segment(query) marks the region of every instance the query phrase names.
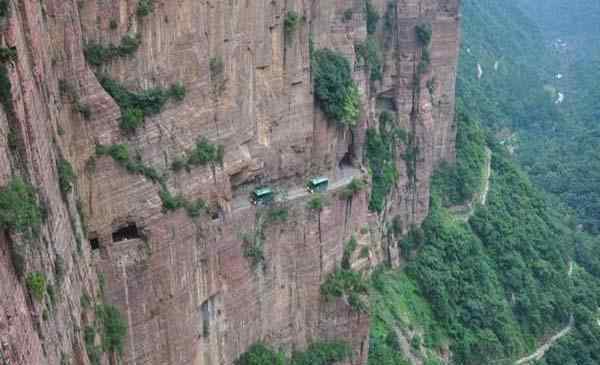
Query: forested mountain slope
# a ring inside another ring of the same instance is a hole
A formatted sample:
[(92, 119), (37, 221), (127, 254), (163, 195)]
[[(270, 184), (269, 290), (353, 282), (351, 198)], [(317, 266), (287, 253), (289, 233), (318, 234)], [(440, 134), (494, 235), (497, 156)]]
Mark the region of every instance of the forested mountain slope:
[[(586, 89), (578, 91), (588, 99), (558, 103), (559, 91), (568, 96), (569, 83), (561, 83), (556, 73), (564, 73), (565, 64), (557, 51), (547, 47), (547, 36), (514, 2), (464, 0), (463, 5), (463, 41), (457, 88), (457, 165), (441, 167), (433, 181), (431, 211), (427, 220), (397, 244), (408, 263), (403, 273), (376, 272), (372, 281), (372, 321), (369, 364), (512, 364), (532, 353), (555, 334), (562, 334), (556, 342), (539, 352), (542, 364), (600, 364), (600, 243), (597, 238), (576, 229), (575, 218), (590, 231), (595, 232), (599, 216), (598, 133), (594, 125), (595, 109), (592, 103), (595, 63), (567, 64), (579, 83), (587, 81)], [(482, 189), (484, 144), (493, 151), (490, 189), (485, 206), (477, 206), (474, 214), (466, 224), (458, 219), (456, 206), (469, 201), (477, 189)]]
[[(515, 154), (534, 182), (574, 210), (578, 222), (591, 232), (598, 232), (600, 218), (600, 153), (596, 147), (600, 143), (599, 114), (596, 102), (599, 95), (595, 82), (600, 76), (600, 57), (595, 22), (588, 19), (600, 16), (597, 6), (588, 1), (586, 11), (581, 10), (585, 2), (579, 2), (571, 7), (551, 7), (545, 1), (540, 7), (545, 10), (546, 18), (547, 26), (542, 28), (518, 8), (517, 4), (507, 3), (494, 0), (480, 1), (465, 0), (463, 4), (463, 43), (457, 88), (469, 111), (480, 118), (481, 123), (495, 132), (497, 137), (514, 148)], [(573, 35), (569, 39), (579, 39), (583, 42), (559, 43), (544, 30), (551, 28), (550, 15), (563, 19), (570, 16), (571, 23), (562, 23), (562, 32)], [(575, 25), (587, 22), (587, 27)]]

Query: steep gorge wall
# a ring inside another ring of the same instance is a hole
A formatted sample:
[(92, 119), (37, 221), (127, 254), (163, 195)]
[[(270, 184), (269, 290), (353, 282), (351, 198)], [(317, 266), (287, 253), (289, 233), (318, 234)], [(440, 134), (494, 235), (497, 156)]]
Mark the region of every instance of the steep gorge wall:
[[(118, 306), (130, 324), (123, 359), (126, 364), (229, 364), (254, 341), (263, 340), (290, 350), (303, 348), (310, 340), (344, 338), (352, 343), (355, 354), (353, 363), (363, 363), (367, 356), (368, 316), (354, 312), (343, 300), (330, 304), (320, 297), (319, 285), (341, 259), (344, 244), (354, 233), (362, 246), (370, 247), (369, 258), (355, 258), (355, 267), (368, 267), (384, 260), (384, 221), (399, 214), (406, 229), (427, 215), (429, 178), (438, 161), (454, 159), (454, 83), (458, 44), (458, 0), (409, 0), (396, 2), (392, 34), (380, 24), (376, 36), (393, 38), (393, 44), (386, 52), (383, 82), (369, 82), (367, 71), (356, 66), (353, 76), (362, 94), (362, 117), (352, 133), (327, 121), (315, 103), (311, 88), (309, 38), (312, 33), (314, 48), (335, 48), (356, 64), (354, 45), (367, 37), (363, 0), (281, 1), (207, 1), (187, 0), (154, 2), (154, 11), (146, 17), (136, 16), (137, 1), (12, 0), (11, 11), (2, 32), (2, 45), (16, 48), (17, 60), (8, 66), (15, 115), (0, 117), (0, 187), (16, 173), (26, 176), (48, 208), (48, 217), (35, 243), (13, 233), (0, 236), (2, 281), (0, 303), (0, 349), (7, 364), (59, 364), (62, 357), (76, 364), (88, 364), (81, 331), (94, 315), (82, 309), (80, 298), (85, 292), (94, 299), (99, 295), (98, 272), (106, 278), (105, 300)], [(256, 224), (256, 208), (244, 203), (251, 188), (262, 183), (292, 189), (316, 174), (328, 175), (333, 182), (345, 178), (348, 171), (338, 167), (341, 159), (353, 146), (356, 171), (361, 164), (366, 127), (377, 127), (378, 99), (392, 100), (399, 124), (414, 134), (418, 147), (416, 176), (409, 176), (400, 146), (397, 161), (400, 178), (381, 217), (368, 211), (368, 192), (362, 192), (349, 203), (335, 196), (339, 189), (332, 189), (320, 218), (305, 209), (307, 196), (288, 201), (290, 216), (287, 222), (269, 225), (265, 232), (265, 263), (256, 269), (243, 254), (242, 234), (251, 232)], [(183, 82), (188, 93), (182, 103), (169, 103), (161, 114), (150, 117), (133, 135), (124, 135), (119, 128), (120, 109), (103, 89), (82, 54), (85, 42), (118, 43), (125, 32), (140, 34), (142, 44), (133, 56), (116, 59), (100, 70), (134, 90)], [(201, 198), (220, 208), (218, 214), (192, 219), (183, 211), (163, 212), (158, 186), (142, 176), (131, 174), (108, 157), (95, 157), (95, 144), (125, 143), (148, 165), (166, 172), (173, 160), (191, 149), (200, 136), (226, 147), (223, 167), (200, 167), (169, 174), (168, 189), (189, 199)], [(56, 256), (64, 258), (66, 273), (52, 317), (42, 320), (42, 306), (30, 298), (12, 270), (9, 245), (27, 246), (27, 271), (42, 271), (53, 281)], [(415, 98), (413, 81), (420, 55), (414, 26), (426, 22), (432, 24), (431, 66), (419, 80), (422, 92)], [(55, 162), (63, 156), (72, 163), (77, 175), (75, 192), (61, 197)], [(112, 243), (112, 232), (133, 221), (141, 232), (141, 238)], [(209, 65), (210, 58), (222, 58), (224, 66), (224, 88), (216, 92)], [(291, 39), (285, 40), (284, 16), (291, 9), (305, 17)], [(81, 104), (90, 106), (89, 121), (73, 108), (74, 98), (61, 94), (59, 84), (67, 84)], [(10, 129), (16, 131), (21, 143), (17, 153), (7, 148)], [(386, 0), (372, 1), (382, 16), (389, 10)], [(87, 238), (97, 238), (101, 248), (92, 251)], [(344, 20), (344, 12), (351, 7), (352, 19)]]

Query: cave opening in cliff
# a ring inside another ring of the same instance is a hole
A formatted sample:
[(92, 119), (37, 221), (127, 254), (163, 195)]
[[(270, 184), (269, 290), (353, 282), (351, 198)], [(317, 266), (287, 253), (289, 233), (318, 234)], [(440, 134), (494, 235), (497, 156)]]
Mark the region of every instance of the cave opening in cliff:
[(127, 225), (117, 230), (112, 233), (112, 238), (113, 242), (117, 242), (126, 240), (133, 239), (141, 238), (139, 231), (135, 223), (128, 223)]
[(97, 238), (90, 238), (89, 241), (92, 251), (98, 250), (100, 247), (99, 239)]

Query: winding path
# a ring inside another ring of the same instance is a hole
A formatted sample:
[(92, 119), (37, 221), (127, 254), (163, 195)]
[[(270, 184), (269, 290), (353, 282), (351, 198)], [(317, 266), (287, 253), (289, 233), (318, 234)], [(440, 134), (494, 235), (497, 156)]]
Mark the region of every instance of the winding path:
[(471, 218), (475, 211), (476, 207), (475, 201), (481, 205), (485, 205), (490, 188), (491, 166), (492, 152), (487, 146), (485, 149), (485, 158), (484, 175), (483, 186), (482, 191), (474, 195), (472, 200), (468, 204), (461, 206), (453, 207), (449, 209), (454, 215), (458, 219), (462, 221), (467, 222)]
[(574, 322), (574, 318), (571, 314), (568, 325), (556, 334), (546, 341), (533, 353), (516, 361), (514, 365), (519, 365), (526, 364), (533, 361), (537, 361), (541, 359), (545, 354), (557, 341), (570, 332), (573, 326)]
[[(572, 314), (571, 314), (568, 325), (561, 330), (556, 334), (543, 343), (535, 352), (516, 361), (514, 365), (520, 365), (529, 363), (533, 361), (537, 361), (541, 359), (550, 348), (560, 339), (566, 335), (570, 332), (574, 324), (574, 318)], [(574, 266), (574, 262), (572, 260), (569, 262), (569, 266), (567, 274), (568, 278), (572, 276)]]

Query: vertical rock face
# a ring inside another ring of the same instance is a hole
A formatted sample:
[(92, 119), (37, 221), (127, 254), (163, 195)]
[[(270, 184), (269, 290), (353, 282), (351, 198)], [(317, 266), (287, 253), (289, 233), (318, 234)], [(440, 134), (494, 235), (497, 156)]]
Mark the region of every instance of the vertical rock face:
[[(125, 364), (228, 364), (259, 339), (292, 351), (318, 339), (344, 339), (352, 343), (355, 365), (367, 361), (369, 316), (353, 311), (343, 298), (334, 303), (321, 298), (319, 286), (340, 261), (344, 244), (353, 234), (370, 255), (355, 255), (353, 267), (366, 269), (386, 259), (397, 260), (397, 249), (386, 246), (384, 222), (398, 215), (405, 229), (424, 220), (428, 210), (430, 174), (440, 161), (454, 159), (454, 86), (459, 37), (458, 0), (371, 0), (381, 17), (375, 36), (385, 45), (383, 80), (374, 82), (356, 60), (355, 45), (368, 37), (363, 0), (232, 0), (154, 0), (151, 12), (141, 17), (135, 0), (11, 0), (9, 14), (2, 23), (1, 45), (16, 50), (17, 58), (6, 65), (14, 113), (0, 112), (0, 186), (5, 186), (13, 174), (24, 176), (34, 187), (48, 214), (36, 239), (5, 231), (0, 236), (0, 359), (11, 364), (89, 364), (82, 328), (92, 323), (94, 314), (80, 297), (102, 298), (120, 308), (129, 326), (122, 357)], [(388, 199), (386, 210), (380, 215), (368, 212), (368, 188), (349, 201), (338, 195), (352, 177), (369, 177), (361, 172), (365, 129), (376, 126), (381, 108), (393, 109), (398, 123), (413, 136), (416, 148), (414, 173), (409, 172), (405, 146), (399, 146), (396, 157), (400, 178)], [(351, 61), (362, 102), (360, 123), (351, 131), (327, 120), (313, 99), (310, 62), (311, 47), (336, 49)], [(188, 92), (182, 102), (168, 102), (161, 113), (148, 117), (135, 133), (125, 134), (119, 129), (120, 108), (98, 82), (99, 75), (107, 75), (134, 91), (182, 82)], [(130, 153), (166, 176), (164, 186), (174, 195), (208, 201), (211, 213), (192, 219), (182, 209), (165, 212), (159, 195), (160, 185), (128, 171), (108, 156), (96, 157), (95, 144), (128, 144)], [(42, 271), (56, 289), (56, 303), (51, 306), (33, 300), (12, 267), (10, 251), (13, 246), (26, 247), (26, 272)], [(84, 45), (93, 42), (118, 44), (124, 34), (138, 34), (141, 41), (138, 51), (94, 69), (85, 62)], [(264, 209), (248, 204), (248, 192), (262, 184), (289, 191), (287, 222), (264, 222)], [(200, 137), (225, 147), (223, 164), (173, 172), (170, 164), (190, 151)], [(328, 175), (332, 186), (326, 195), (327, 205), (320, 214), (305, 208), (309, 197), (302, 188), (309, 176)], [(422, 50), (414, 31), (418, 24), (432, 25), (431, 64), (424, 72), (417, 72)], [(72, 163), (77, 177), (73, 192), (60, 194), (56, 162), (63, 157)], [(262, 232), (264, 260), (256, 266), (244, 254), (244, 240)], [(301, 16), (297, 29), (286, 33), (283, 21), (290, 10)], [(222, 60), (222, 75), (210, 69), (211, 60)], [(57, 260), (64, 262), (64, 280), (56, 275)], [(16, 134), (19, 148), (8, 148), (10, 134)], [(353, 156), (351, 165), (342, 163), (345, 156)], [(82, 105), (90, 111), (85, 119)]]

